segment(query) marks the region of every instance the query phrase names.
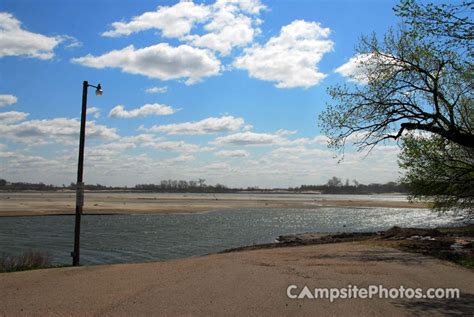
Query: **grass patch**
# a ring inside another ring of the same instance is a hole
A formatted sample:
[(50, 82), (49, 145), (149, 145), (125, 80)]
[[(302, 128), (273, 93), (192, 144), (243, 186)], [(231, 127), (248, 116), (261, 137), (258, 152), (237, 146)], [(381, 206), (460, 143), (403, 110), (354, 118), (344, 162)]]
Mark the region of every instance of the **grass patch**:
[(12, 272), (45, 268), (53, 267), (52, 262), (52, 258), (50, 254), (46, 252), (32, 251), (27, 251), (19, 255), (12, 255), (4, 254), (0, 255), (0, 272)]
[(471, 268), (474, 269), (474, 259), (462, 259), (458, 261), (457, 262), (457, 263), (465, 267)]

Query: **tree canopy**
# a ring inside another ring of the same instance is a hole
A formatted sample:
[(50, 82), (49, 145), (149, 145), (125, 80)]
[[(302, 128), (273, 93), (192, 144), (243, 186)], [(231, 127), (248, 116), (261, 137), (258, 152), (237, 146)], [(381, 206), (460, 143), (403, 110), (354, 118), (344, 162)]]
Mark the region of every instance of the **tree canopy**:
[(461, 146), (440, 137), (436, 136), (429, 138), (413, 136), (408, 136), (403, 139), (402, 152), (399, 157), (400, 161), (400, 165), (406, 172), (402, 180), (403, 184), (407, 187), (413, 199), (429, 199), (433, 201), (434, 205), (433, 207), (439, 210), (471, 210), (474, 205), (474, 149)]
[(402, 180), (412, 194), (412, 198), (431, 198), (436, 209), (460, 209), (474, 212), (474, 77), (473, 52), (474, 24), (471, 20), (474, 7), (474, 1), (442, 4), (419, 3), (414, 0), (402, 0), (393, 10), (402, 19), (397, 29), (391, 29), (381, 38), (374, 34), (362, 37), (354, 57), (346, 64), (345, 73), (352, 83), (340, 84), (329, 87), (328, 92), (333, 100), (320, 116), (320, 122), (323, 130), (329, 138), (332, 147), (343, 151), (346, 142), (351, 141), (360, 149), (371, 148), (379, 143), (389, 140), (401, 140), (402, 151), (399, 157), (399, 165), (406, 173)]
[(474, 5), (474, 1), (464, 1), (460, 3), (446, 3), (439, 5), (429, 3), (422, 5), (413, 0), (402, 0), (399, 5), (395, 6), (394, 11), (400, 18), (401, 16), (406, 27), (405, 30), (413, 35), (421, 35), (426, 38), (430, 38), (436, 43), (443, 45), (450, 44), (456, 47), (472, 47), (472, 41), (474, 38), (474, 22), (471, 21)]
[(360, 148), (370, 147), (385, 140), (392, 139), (397, 140), (408, 131), (418, 130), (433, 133), (460, 145), (474, 148), (474, 111), (473, 96), (474, 86), (472, 56), (472, 23), (468, 17), (459, 17), (454, 14), (468, 10), (472, 12), (473, 2), (452, 6), (418, 5), (415, 1), (407, 0), (395, 8), (396, 14), (402, 18), (402, 24), (396, 30), (392, 29), (380, 39), (374, 34), (362, 37), (356, 51), (351, 79), (359, 84), (346, 84), (331, 86), (328, 91), (333, 101), (320, 116), (320, 122), (324, 132), (329, 136), (331, 146), (342, 149), (348, 139), (354, 139), (356, 145)]

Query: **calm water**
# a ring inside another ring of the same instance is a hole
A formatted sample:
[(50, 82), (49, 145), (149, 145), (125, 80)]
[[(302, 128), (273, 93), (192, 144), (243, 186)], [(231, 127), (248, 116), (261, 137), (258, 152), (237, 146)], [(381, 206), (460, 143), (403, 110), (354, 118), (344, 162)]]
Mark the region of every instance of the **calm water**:
[[(319, 209), (237, 209), (198, 214), (141, 215), (83, 216), (82, 228), (81, 263), (88, 264), (124, 263), (164, 260), (206, 254), (230, 248), (274, 241), (279, 235), (312, 231), (323, 232), (348, 231), (372, 231), (386, 229), (394, 225), (429, 227), (460, 224), (461, 219), (448, 216), (441, 216), (426, 209), (370, 208), (323, 208)], [(50, 252), (56, 263), (70, 263), (71, 259), (69, 255), (72, 250), (74, 216), (49, 216), (47, 217), (8, 217), (0, 218), (0, 253), (17, 254), (27, 250), (42, 250)]]

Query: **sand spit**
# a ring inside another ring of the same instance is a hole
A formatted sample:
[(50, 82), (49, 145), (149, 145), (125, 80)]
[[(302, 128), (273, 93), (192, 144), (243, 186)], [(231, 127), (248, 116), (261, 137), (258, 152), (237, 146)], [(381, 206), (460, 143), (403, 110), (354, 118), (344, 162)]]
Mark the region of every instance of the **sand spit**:
[[(86, 192), (85, 199), (84, 214), (135, 214), (158, 213), (184, 213), (203, 212), (233, 208), (304, 208), (313, 209), (325, 206), (344, 207), (382, 207), (405, 208), (427, 208), (425, 204), (417, 203), (413, 204), (406, 201), (388, 200), (377, 199), (372, 196), (359, 196), (355, 198), (346, 196), (333, 196), (313, 198), (306, 195), (249, 194), (183, 194), (96, 192)], [(67, 192), (0, 192), (0, 216), (21, 216), (40, 215), (73, 214), (75, 210), (75, 192)]]

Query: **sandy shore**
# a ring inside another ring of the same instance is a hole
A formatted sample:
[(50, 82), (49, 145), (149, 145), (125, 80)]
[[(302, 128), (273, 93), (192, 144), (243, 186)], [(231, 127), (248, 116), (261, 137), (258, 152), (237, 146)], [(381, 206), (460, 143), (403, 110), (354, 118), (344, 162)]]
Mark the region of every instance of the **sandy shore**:
[[(165, 262), (52, 269), (0, 274), (0, 315), (108, 315), (207, 316), (226, 315), (249, 316), (328, 316), (332, 315), (371, 316), (441, 315), (446, 314), (471, 315), (474, 310), (474, 272), (444, 261), (412, 253), (407, 253), (390, 248), (374, 246), (354, 242), (227, 253)], [(339, 300), (332, 303), (327, 300), (298, 300), (286, 298), (287, 286), (294, 284), (300, 289), (306, 285), (310, 288), (321, 287), (345, 287), (349, 284), (361, 287), (380, 284), (387, 288), (409, 287), (426, 289), (430, 287), (455, 287), (461, 290), (461, 299), (361, 299)]]
[[(428, 206), (419, 203), (413, 204), (406, 201), (388, 200), (378, 200), (376, 196), (359, 196), (355, 198), (344, 196), (332, 196), (314, 198), (302, 195), (254, 194), (167, 194), (100, 192), (86, 192), (85, 199), (84, 213), (95, 214), (163, 213), (179, 213), (202, 212), (232, 208), (319, 208), (323, 206), (348, 207), (383, 207), (406, 208), (424, 208)], [(75, 210), (75, 192), (22, 192), (16, 193), (0, 192), (0, 216), (46, 215), (63, 214), (73, 214)]]

